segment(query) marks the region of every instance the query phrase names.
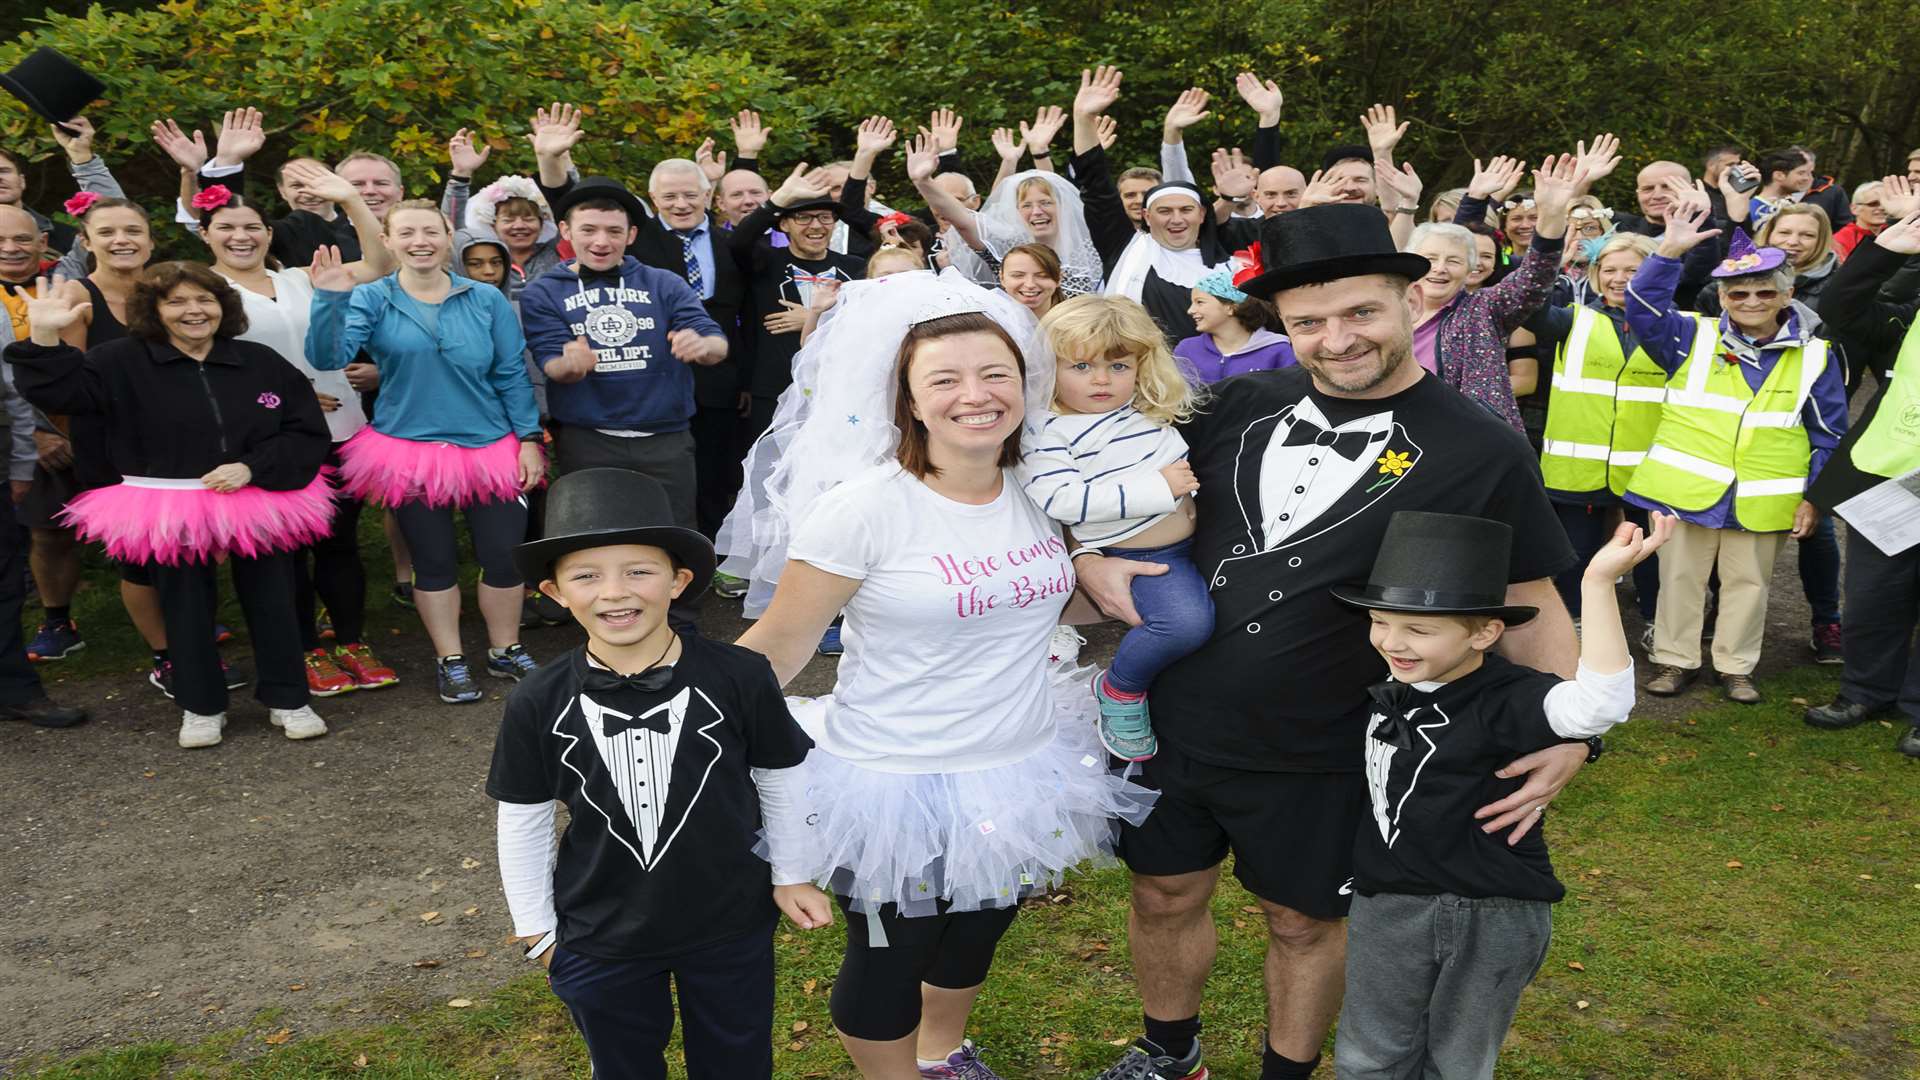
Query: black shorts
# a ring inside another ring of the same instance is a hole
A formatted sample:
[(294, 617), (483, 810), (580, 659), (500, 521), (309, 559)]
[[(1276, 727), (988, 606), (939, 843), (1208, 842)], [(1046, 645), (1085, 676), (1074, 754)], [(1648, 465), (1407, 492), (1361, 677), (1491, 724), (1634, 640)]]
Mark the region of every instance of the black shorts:
[(1302, 773), (1242, 771), (1198, 762), (1162, 740), (1157, 756), (1146, 762), (1138, 782), (1162, 792), (1151, 813), (1139, 827), (1122, 825), (1119, 854), (1133, 874), (1168, 877), (1215, 867), (1232, 851), (1235, 877), (1255, 896), (1317, 918), (1344, 918), (1350, 905), (1353, 854), (1358, 829), (1368, 811), (1363, 773)]
[(72, 469), (49, 470), (45, 465), (36, 463), (31, 488), (16, 510), (17, 523), (30, 528), (70, 528), (56, 518), (68, 502), (82, 492)]

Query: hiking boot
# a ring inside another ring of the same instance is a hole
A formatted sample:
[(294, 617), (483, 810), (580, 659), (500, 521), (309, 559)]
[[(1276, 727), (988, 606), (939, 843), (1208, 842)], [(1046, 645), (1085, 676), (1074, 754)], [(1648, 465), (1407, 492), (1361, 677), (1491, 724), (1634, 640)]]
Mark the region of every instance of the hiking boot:
[(926, 1080), (1005, 1080), (981, 1060), (977, 1049), (971, 1039), (963, 1040), (961, 1047), (950, 1054), (943, 1064), (919, 1067), (919, 1075)]
[(1720, 679), (1727, 699), (1736, 703), (1747, 704), (1757, 703), (1762, 699), (1751, 674), (1721, 674)]
[(1086, 644), (1086, 639), (1071, 626), (1063, 624), (1055, 627), (1051, 633), (1048, 645), (1048, 663), (1070, 667), (1077, 664), (1081, 648)]
[(203, 715), (184, 710), (182, 722), (178, 735), (178, 746), (188, 749), (210, 747), (222, 742), (222, 732), (226, 724), (226, 714)]
[(1842, 730), (1857, 726), (1888, 710), (1885, 706), (1875, 708), (1855, 703), (1838, 696), (1831, 704), (1807, 708), (1802, 718), (1807, 725), (1827, 730)]
[(441, 658), (436, 663), (436, 675), (438, 695), (443, 702), (451, 704), (461, 704), (479, 702), (483, 695), (463, 656), (456, 654)]
[(1105, 689), (1106, 671), (1096, 672), (1092, 685), (1100, 710), (1099, 737), (1104, 747), (1114, 756), (1123, 760), (1136, 762), (1149, 759), (1157, 753), (1157, 741), (1151, 729), (1147, 701), (1144, 696), (1131, 702), (1112, 697)]
[(399, 680), (395, 671), (377, 659), (365, 643), (356, 642), (337, 647), (333, 656), (339, 668), (351, 676), (359, 689), (372, 690), (396, 684)]
[(1187, 1055), (1178, 1059), (1167, 1055), (1155, 1044), (1143, 1036), (1125, 1051), (1120, 1060), (1096, 1076), (1093, 1080), (1208, 1080), (1210, 1074), (1203, 1063), (1201, 1047), (1197, 1039)]
[(327, 734), (328, 730), (324, 722), (310, 706), (302, 706), (296, 709), (286, 709), (270, 708), (270, 724), (281, 728), (289, 740), (301, 740), (315, 738)]
[(85, 643), (71, 619), (56, 623), (43, 621), (26, 650), (29, 661), (39, 663), (59, 661), (85, 648)]
[(356, 680), (337, 666), (325, 648), (319, 648), (307, 653), (304, 657), (310, 694), (315, 697), (329, 697), (352, 691), (356, 688)]
[(1817, 664), (1836, 665), (1844, 663), (1842, 625), (1838, 622), (1814, 623), (1810, 644)]
[(46, 728), (70, 728), (86, 721), (89, 713), (83, 708), (60, 706), (44, 696), (13, 705), (0, 705), (0, 720), (15, 720), (28, 722), (34, 726)]
[(1901, 753), (1911, 757), (1920, 758), (1920, 724), (1913, 724), (1896, 744), (1896, 749)]
[(486, 673), (491, 677), (512, 679), (517, 681), (534, 673), (538, 665), (524, 647), (519, 642), (507, 647), (496, 655), (490, 651), (486, 664)]
[(1655, 665), (1650, 679), (1645, 688), (1647, 692), (1656, 696), (1674, 696), (1686, 689), (1698, 675), (1698, 669), (1687, 669), (1671, 665)]
[(712, 591), (718, 596), (729, 599), (737, 599), (745, 596), (749, 587), (749, 580), (728, 574), (716, 572), (711, 581)]

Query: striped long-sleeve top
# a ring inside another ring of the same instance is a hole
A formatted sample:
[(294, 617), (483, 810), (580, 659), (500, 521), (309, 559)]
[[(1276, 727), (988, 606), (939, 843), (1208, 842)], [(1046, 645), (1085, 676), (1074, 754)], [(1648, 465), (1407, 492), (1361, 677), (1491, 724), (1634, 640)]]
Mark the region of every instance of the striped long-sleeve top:
[(1187, 445), (1173, 427), (1152, 420), (1130, 405), (1104, 414), (1044, 414), (1029, 421), (1031, 430), (1016, 475), (1030, 498), (1047, 516), (1068, 526), (1082, 547), (1121, 545), (1175, 510), (1177, 502), (1160, 469), (1187, 456)]

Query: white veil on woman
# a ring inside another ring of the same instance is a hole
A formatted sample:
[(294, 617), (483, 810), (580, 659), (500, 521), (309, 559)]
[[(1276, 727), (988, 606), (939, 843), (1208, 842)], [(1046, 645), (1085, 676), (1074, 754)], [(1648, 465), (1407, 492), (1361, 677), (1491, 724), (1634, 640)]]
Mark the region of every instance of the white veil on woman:
[[(982, 244), (998, 263), (1004, 260), (1007, 252), (1019, 244), (1044, 243), (1054, 251), (1063, 265), (1061, 286), (1068, 296), (1100, 291), (1105, 269), (1085, 219), (1083, 202), (1078, 188), (1059, 174), (1037, 170), (1020, 171), (997, 184), (977, 215), (975, 227)], [(1045, 182), (1051, 189), (1055, 203), (1056, 236), (1050, 241), (1036, 240), (1020, 212), (1019, 192), (1023, 184), (1035, 178)]]
[(750, 580), (744, 611), (751, 618), (764, 612), (786, 562), (788, 542), (816, 499), (836, 484), (894, 458), (900, 438), (893, 414), (897, 382), (897, 353), (910, 325), (963, 312), (983, 312), (1005, 329), (1021, 349), (1026, 367), (1027, 418), (1037, 418), (1050, 403), (1055, 365), (1030, 312), (1001, 291), (984, 289), (951, 270), (937, 274), (921, 270), (848, 283), (793, 360), (793, 383), (781, 394), (769, 429), (751, 447), (744, 463), (745, 481), (733, 509), (718, 534), (716, 548), (723, 558), (721, 572)]

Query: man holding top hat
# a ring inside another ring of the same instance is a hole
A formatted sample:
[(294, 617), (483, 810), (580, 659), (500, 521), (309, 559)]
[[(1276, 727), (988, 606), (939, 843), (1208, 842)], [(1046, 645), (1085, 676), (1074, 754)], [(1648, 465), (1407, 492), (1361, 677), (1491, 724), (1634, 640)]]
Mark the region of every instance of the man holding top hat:
[[(1162, 792), (1154, 815), (1123, 833), (1121, 854), (1135, 875), (1130, 937), (1147, 1032), (1105, 1076), (1111, 1080), (1199, 1080), (1207, 1075), (1197, 1040), (1201, 994), (1216, 947), (1209, 902), (1225, 855), (1235, 854), (1235, 874), (1262, 902), (1270, 933), (1266, 972), (1269, 1021), (1262, 1080), (1310, 1075), (1340, 1002), (1356, 830), (1366, 818), (1363, 742), (1368, 717), (1368, 689), (1383, 673), (1364, 626), (1332, 597), (1331, 587), (1366, 577), (1394, 512), (1414, 510), (1467, 514), (1505, 523), (1516, 538), (1503, 574), (1505, 603), (1538, 608), (1540, 615), (1506, 634), (1503, 652), (1516, 663), (1570, 677), (1577, 661), (1571, 623), (1550, 579), (1574, 561), (1524, 437), (1423, 369), (1412, 357), (1412, 283), (1427, 273), (1427, 259), (1395, 250), (1385, 217), (1369, 205), (1343, 204), (1307, 208), (1261, 221), (1261, 241), (1235, 282), (1246, 293), (1271, 299), (1288, 326), (1300, 366), (1225, 380), (1208, 410), (1180, 428), (1206, 499), (1200, 503), (1193, 557), (1209, 579), (1217, 614), (1212, 640), (1162, 673), (1152, 688), (1161, 748), (1142, 779)], [(1479, 809), (1481, 829), (1522, 837), (1586, 758), (1587, 746), (1552, 747), (1503, 764), (1500, 777), (1526, 777), (1518, 790)], [(1109, 614), (1134, 622), (1127, 581), (1158, 568), (1090, 553), (1074, 559), (1081, 583)], [(1579, 166), (1566, 159), (1539, 171), (1539, 184), (1574, 184)]]

